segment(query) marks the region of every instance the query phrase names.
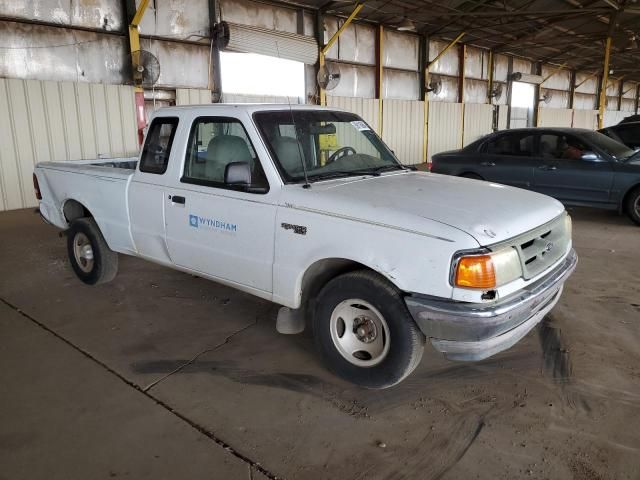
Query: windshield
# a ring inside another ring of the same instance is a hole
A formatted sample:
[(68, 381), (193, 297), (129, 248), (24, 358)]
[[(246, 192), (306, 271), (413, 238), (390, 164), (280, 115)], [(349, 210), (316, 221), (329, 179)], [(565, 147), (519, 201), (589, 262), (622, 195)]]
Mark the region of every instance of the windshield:
[(392, 153), (369, 126), (357, 116), (351, 113), (317, 110), (289, 110), (279, 111), (258, 112), (254, 114), (254, 119), (286, 183), (304, 182), (304, 168), (310, 181), (366, 174), (376, 175), (385, 170), (403, 169)]
[(599, 132), (589, 132), (584, 134), (584, 137), (600, 149), (617, 160), (622, 161), (626, 160), (632, 156), (636, 152), (625, 145)]

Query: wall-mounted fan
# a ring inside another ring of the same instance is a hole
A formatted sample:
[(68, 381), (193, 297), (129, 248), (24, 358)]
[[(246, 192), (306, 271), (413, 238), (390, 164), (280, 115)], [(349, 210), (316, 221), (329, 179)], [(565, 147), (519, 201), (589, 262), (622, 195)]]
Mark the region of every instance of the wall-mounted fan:
[(442, 88), (442, 80), (440, 76), (436, 75), (433, 75), (429, 77), (429, 83), (428, 83), (426, 91), (429, 92), (434, 93), (432, 94), (437, 95), (441, 92)]
[(319, 70), (317, 74), (317, 82), (320, 87), (321, 88), (328, 91), (336, 88), (340, 81), (340, 76), (341, 76), (339, 67), (336, 63), (330, 62), (326, 62)]
[(553, 92), (549, 90), (544, 90), (544, 91), (540, 98), (540, 101), (545, 103), (546, 104), (550, 103), (552, 99), (553, 95)]
[(132, 60), (134, 85), (144, 87), (151, 87), (158, 81), (160, 74), (160, 63), (156, 56), (150, 52), (145, 50), (139, 50), (132, 53)]

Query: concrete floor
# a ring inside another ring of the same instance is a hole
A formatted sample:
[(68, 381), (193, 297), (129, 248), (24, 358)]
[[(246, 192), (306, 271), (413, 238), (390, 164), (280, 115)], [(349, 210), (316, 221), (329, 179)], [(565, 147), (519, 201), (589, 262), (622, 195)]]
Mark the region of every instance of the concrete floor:
[(320, 364), (309, 335), (281, 336), (274, 329), (277, 306), (207, 281), (128, 257), (121, 257), (119, 275), (111, 284), (88, 288), (76, 279), (67, 263), (64, 239), (31, 212), (26, 210), (0, 213), (0, 479), (202, 478), (461, 479), (531, 478), (568, 479), (640, 479), (640, 228), (611, 213), (574, 209), (574, 241), (581, 261), (558, 306), (540, 326), (509, 351), (474, 365), (448, 362), (429, 349), (415, 373), (397, 387), (383, 391), (362, 390), (333, 377)]

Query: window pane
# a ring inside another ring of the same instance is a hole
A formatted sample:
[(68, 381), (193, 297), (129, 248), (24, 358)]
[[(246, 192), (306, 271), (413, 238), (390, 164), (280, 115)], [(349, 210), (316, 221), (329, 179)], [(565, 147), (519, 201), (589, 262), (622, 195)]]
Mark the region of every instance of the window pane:
[(148, 173), (159, 174), (164, 174), (167, 168), (173, 139), (178, 122), (178, 118), (157, 118), (152, 122), (145, 143), (141, 160), (140, 171)]
[(489, 142), (487, 146), (487, 152), (496, 155), (525, 156), (532, 156), (534, 151), (533, 146), (534, 135), (532, 134), (516, 135), (512, 134), (503, 135)]
[(252, 186), (259, 187), (267, 187), (267, 181), (254, 149), (243, 126), (239, 120), (219, 117), (208, 117), (195, 120), (189, 139), (183, 179), (199, 181), (216, 184), (216, 186), (224, 186), (224, 176), (227, 165), (234, 162), (245, 162), (249, 164), (252, 172)]
[(541, 136), (540, 143), (540, 150), (542, 158), (573, 160), (580, 160), (584, 152), (587, 151), (587, 147), (579, 140), (571, 136), (551, 134), (545, 134)]

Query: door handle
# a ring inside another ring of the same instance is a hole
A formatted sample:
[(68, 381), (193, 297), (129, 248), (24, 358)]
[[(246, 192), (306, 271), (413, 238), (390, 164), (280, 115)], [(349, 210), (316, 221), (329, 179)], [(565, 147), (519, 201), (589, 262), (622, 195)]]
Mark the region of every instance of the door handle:
[(494, 162), (489, 161), (485, 161), (480, 163), (482, 164), (480, 165), (484, 166), (488, 166), (492, 167), (496, 165)]
[(557, 170), (557, 166), (553, 165), (544, 165), (537, 167), (542, 170), (552, 171), (553, 170)]
[(176, 195), (172, 196), (170, 194), (169, 198), (173, 203), (185, 205), (186, 201), (185, 197)]

